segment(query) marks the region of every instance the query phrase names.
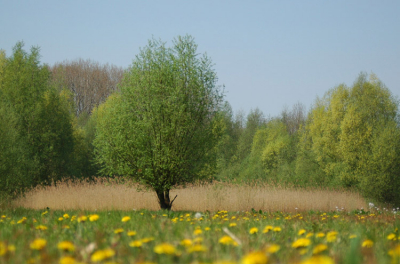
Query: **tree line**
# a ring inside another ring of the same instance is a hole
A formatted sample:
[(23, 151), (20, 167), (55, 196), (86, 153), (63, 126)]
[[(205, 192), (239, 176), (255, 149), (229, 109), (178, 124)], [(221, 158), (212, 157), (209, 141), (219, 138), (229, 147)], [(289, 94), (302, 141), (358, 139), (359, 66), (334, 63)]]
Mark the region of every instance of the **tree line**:
[(0, 186), (3, 197), (15, 195), (35, 186), (54, 183), (66, 177), (77, 179), (95, 177), (101, 175), (129, 177), (154, 190), (163, 209), (170, 209), (173, 202), (168, 192), (176, 186), (199, 180), (260, 180), (279, 183), (289, 183), (300, 186), (324, 186), (354, 188), (375, 201), (400, 203), (400, 141), (399, 102), (374, 74), (361, 73), (352, 86), (340, 85), (331, 89), (321, 98), (317, 98), (309, 110), (299, 102), (291, 108), (286, 107), (278, 117), (267, 117), (257, 108), (246, 115), (242, 112), (233, 113), (231, 106), (223, 98), (223, 87), (218, 85), (218, 78), (210, 58), (197, 52), (197, 46), (191, 35), (175, 38), (170, 48), (165, 42), (153, 39), (136, 55), (131, 66), (126, 69), (107, 64), (103, 65), (90, 60), (65, 61), (51, 66), (40, 63), (39, 48), (33, 47), (28, 53), (21, 42), (16, 44), (10, 57), (0, 51)]

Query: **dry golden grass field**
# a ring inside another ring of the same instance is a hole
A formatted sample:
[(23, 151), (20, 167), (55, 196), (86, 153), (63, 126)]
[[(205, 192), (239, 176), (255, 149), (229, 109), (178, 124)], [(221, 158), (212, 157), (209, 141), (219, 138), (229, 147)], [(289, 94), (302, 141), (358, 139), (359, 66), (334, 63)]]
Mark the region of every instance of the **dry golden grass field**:
[[(314, 210), (325, 211), (332, 211), (343, 208), (348, 211), (367, 207), (365, 200), (358, 194), (354, 192), (322, 189), (300, 189), (257, 184), (245, 185), (231, 184), (215, 182), (211, 184), (195, 184), (171, 191), (171, 198), (178, 196), (173, 205), (173, 211), (207, 211), (214, 212), (219, 210), (236, 211), (247, 211), (252, 209), (272, 212), (275, 211), (290, 212)], [(63, 181), (55, 185), (33, 189), (22, 198), (16, 200), (13, 206), (35, 209), (42, 209), (48, 207), (52, 209), (69, 210), (124, 210), (141, 209), (156, 210), (160, 209), (154, 191), (138, 190), (137, 185), (116, 180), (109, 180), (100, 178), (93, 182), (83, 181), (79, 182)]]

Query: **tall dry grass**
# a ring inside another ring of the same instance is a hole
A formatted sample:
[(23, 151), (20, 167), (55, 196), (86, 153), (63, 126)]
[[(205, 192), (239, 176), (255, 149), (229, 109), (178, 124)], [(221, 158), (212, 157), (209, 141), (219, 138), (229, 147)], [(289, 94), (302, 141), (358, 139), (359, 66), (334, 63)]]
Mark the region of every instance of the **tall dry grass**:
[[(290, 212), (311, 210), (332, 211), (338, 208), (348, 210), (367, 208), (365, 200), (357, 193), (348, 191), (317, 189), (301, 189), (263, 185), (244, 185), (221, 183), (205, 184), (195, 184), (171, 191), (171, 198), (178, 196), (173, 205), (173, 210), (204, 211), (215, 211), (219, 210), (238, 211), (253, 209), (267, 211), (279, 211)], [(51, 186), (43, 187), (37, 187), (15, 201), (13, 205), (27, 208), (38, 209), (48, 208), (65, 210), (69, 209), (88, 210), (124, 210), (141, 209), (158, 210), (159, 208), (155, 192), (136, 189), (140, 186), (133, 183), (99, 178), (93, 182), (84, 181), (76, 182), (66, 180)]]

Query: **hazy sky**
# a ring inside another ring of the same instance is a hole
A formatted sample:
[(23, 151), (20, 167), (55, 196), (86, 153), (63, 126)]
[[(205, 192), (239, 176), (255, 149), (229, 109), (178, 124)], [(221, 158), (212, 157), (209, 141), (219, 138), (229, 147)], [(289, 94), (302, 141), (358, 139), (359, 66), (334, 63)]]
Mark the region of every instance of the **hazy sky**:
[(304, 103), (308, 109), (317, 96), (321, 96), (331, 88), (341, 83), (352, 84), (361, 72), (374, 72), (396, 96), (400, 96), (400, 1), (337, 0), (333, 1), (306, 1), (302, 0), (290, 1), (222, 1), (218, 0), (184, 1), (39, 1), (14, 1), (0, 0), (0, 49), (4, 49), (9, 55), (16, 42), (23, 40), (27, 49), (34, 45), (41, 48), (42, 62), (48, 64), (81, 58), (128, 67), (141, 47), (153, 36), (169, 43), (175, 36), (189, 34), (194, 37), (201, 53), (206, 52), (212, 58), (221, 84), (225, 85), (226, 97), (235, 111), (242, 109), (247, 112), (258, 106), (266, 115), (277, 116), (285, 105), (290, 107), (298, 101)]

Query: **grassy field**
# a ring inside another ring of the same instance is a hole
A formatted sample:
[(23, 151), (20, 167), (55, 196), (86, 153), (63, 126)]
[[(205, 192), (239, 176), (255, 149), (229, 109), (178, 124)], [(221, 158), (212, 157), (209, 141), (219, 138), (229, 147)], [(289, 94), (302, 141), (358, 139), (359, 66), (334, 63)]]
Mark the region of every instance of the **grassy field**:
[(0, 262), (5, 263), (243, 263), (247, 264), (254, 263), (398, 263), (400, 254), (399, 233), (400, 222), (393, 212), (379, 211), (327, 212), (271, 213), (258, 211), (236, 212), (219, 211), (214, 213), (170, 212), (141, 210), (135, 211), (75, 211), (19, 209), (2, 210), (0, 229)]
[(13, 202), (12, 206), (0, 211), (0, 263), (161, 263), (239, 263), (250, 264), (273, 263), (400, 263), (400, 234), (398, 230), (400, 226), (396, 210), (381, 208), (370, 208), (362, 197), (355, 192), (321, 189), (302, 189), (256, 184), (243, 185), (222, 183), (188, 186), (173, 191), (172, 196), (179, 195), (171, 211), (157, 211), (158, 205), (154, 193), (137, 190), (137, 185), (117, 180), (98, 179), (94, 182), (73, 182), (65, 181), (52, 186), (36, 188)]

